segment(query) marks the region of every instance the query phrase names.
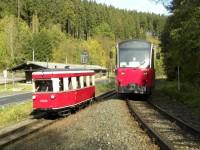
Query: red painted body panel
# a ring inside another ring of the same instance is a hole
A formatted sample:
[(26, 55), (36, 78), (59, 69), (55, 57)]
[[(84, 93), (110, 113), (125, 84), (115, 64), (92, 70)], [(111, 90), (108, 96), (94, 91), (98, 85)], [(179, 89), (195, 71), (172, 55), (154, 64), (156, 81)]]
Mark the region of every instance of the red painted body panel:
[(95, 87), (93, 86), (91, 87), (90, 87), (82, 89), (77, 90), (76, 100), (75, 103), (76, 104), (80, 103), (84, 101), (92, 98), (95, 97)]
[(118, 68), (117, 71), (117, 80), (120, 86), (128, 86), (128, 84), (133, 83), (138, 84), (136, 85), (141, 85), (141, 86), (145, 84), (145, 79), (143, 71), (138, 69), (130, 68)]
[(117, 87), (128, 87), (130, 83), (131, 84), (134, 84), (141, 87), (141, 86), (149, 88), (149, 89), (153, 87), (154, 83), (155, 74), (155, 70), (151, 68), (142, 69), (140, 68), (118, 68), (116, 71), (117, 74), (116, 77), (117, 82), (116, 80)]
[[(94, 86), (90, 86), (90, 87), (79, 89), (71, 91), (62, 92), (54, 93), (53, 92), (49, 93), (38, 93), (32, 94), (36, 96), (36, 98), (37, 99), (33, 100), (33, 108), (36, 109), (58, 109), (62, 108), (71, 107), (76, 105), (85, 101), (93, 98), (95, 94), (95, 88)], [(51, 95), (55, 95), (55, 98), (53, 99), (51, 99)]]
[(126, 86), (131, 83), (134, 83), (140, 86), (143, 86), (148, 85), (146, 86), (151, 87), (153, 84), (153, 80), (155, 76), (155, 72), (154, 69), (148, 68), (149, 69), (132, 68), (118, 68), (117, 71), (117, 77), (116, 77), (119, 84), (120, 82), (120, 86)]
[(147, 87), (152, 88), (154, 86), (155, 76), (155, 69), (151, 68), (148, 68), (147, 71), (147, 75), (146, 79)]

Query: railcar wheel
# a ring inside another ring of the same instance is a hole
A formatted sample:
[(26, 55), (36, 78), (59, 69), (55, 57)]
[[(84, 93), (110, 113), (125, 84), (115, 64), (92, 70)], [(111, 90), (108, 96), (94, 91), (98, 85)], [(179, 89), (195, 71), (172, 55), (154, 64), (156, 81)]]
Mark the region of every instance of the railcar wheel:
[(75, 111), (77, 111), (75, 107), (73, 107), (71, 109), (71, 113), (73, 114), (77, 112)]
[(58, 112), (58, 115), (61, 117), (66, 117), (70, 115), (71, 115), (71, 109), (66, 109), (68, 110), (65, 110)]

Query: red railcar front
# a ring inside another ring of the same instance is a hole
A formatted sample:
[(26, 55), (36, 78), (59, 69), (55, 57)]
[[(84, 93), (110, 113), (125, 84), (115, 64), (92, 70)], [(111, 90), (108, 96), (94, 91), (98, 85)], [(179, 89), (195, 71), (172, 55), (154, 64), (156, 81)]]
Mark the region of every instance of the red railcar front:
[(116, 81), (117, 89), (118, 93), (133, 93), (146, 94), (150, 93), (151, 90), (154, 84), (155, 73), (154, 66), (154, 55), (153, 48), (152, 44), (146, 41), (136, 40), (128, 40), (130, 41), (125, 41), (118, 44), (117, 53), (117, 64), (116, 77)]

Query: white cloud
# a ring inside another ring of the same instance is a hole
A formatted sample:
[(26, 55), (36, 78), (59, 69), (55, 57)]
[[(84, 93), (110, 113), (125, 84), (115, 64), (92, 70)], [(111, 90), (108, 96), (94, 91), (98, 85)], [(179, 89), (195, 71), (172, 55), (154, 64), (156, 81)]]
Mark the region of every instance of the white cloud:
[(97, 3), (103, 3), (109, 5), (111, 5), (117, 8), (132, 10), (136, 10), (142, 12), (152, 12), (158, 14), (163, 14), (167, 15), (168, 13), (164, 6), (162, 4), (153, 2), (152, 0), (96, 0)]

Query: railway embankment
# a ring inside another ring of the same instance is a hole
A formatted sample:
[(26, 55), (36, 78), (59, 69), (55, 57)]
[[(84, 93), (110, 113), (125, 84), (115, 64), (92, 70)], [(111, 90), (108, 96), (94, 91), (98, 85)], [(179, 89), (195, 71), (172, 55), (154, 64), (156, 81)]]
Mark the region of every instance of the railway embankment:
[(160, 108), (156, 107), (147, 101), (128, 100), (127, 103), (133, 115), (140, 123), (142, 128), (147, 131), (148, 135), (159, 145), (161, 149), (178, 149), (176, 150), (183, 149), (189, 149), (196, 150), (200, 148), (200, 138), (199, 133), (195, 130), (191, 129), (191, 127), (186, 125), (185, 122), (181, 122), (177, 119), (168, 114), (162, 110)]
[(169, 113), (190, 125), (200, 131), (200, 93), (198, 88), (191, 85), (190, 86), (187, 84), (183, 84), (180, 91), (177, 90), (177, 85), (175, 82), (163, 80), (157, 80), (157, 83), (151, 99), (151, 102), (164, 110)]

